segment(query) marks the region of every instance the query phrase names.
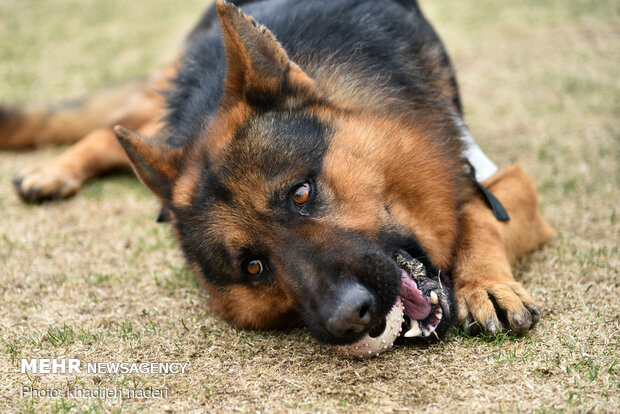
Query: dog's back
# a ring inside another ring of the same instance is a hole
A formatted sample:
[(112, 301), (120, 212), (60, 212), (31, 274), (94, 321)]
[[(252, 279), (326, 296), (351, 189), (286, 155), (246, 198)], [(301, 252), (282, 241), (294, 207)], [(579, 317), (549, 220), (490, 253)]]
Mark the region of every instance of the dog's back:
[[(418, 116), (439, 118), (461, 115), (461, 107), (456, 80), (447, 54), (440, 40), (419, 9), (415, 1), (382, 0), (320, 0), (308, 1), (286, 0), (232, 2), (242, 6), (244, 12), (269, 29), (283, 46), (292, 61), (296, 62), (337, 104), (349, 107), (362, 107), (390, 113), (414, 113)], [(225, 68), (225, 58), (216, 14), (211, 7), (188, 38), (187, 56), (169, 100), (170, 110), (168, 125), (179, 129), (169, 132), (174, 139), (198, 136), (195, 119), (208, 119), (218, 108)]]

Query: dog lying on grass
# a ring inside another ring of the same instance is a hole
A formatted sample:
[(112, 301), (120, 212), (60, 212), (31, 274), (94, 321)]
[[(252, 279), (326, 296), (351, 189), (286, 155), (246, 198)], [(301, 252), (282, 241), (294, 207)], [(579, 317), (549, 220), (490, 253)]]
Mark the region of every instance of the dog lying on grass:
[[(86, 180), (112, 169), (131, 165), (139, 177), (162, 201), (162, 218), (170, 218), (188, 263), (209, 292), (213, 310), (235, 326), (255, 328), (284, 327), (302, 320), (315, 338), (330, 344), (349, 344), (382, 330), (387, 315), (398, 300), (404, 304), (404, 334), (431, 339), (457, 319), (468, 332), (510, 330), (521, 333), (533, 328), (541, 315), (529, 293), (513, 278), (511, 266), (518, 258), (549, 240), (553, 233), (538, 211), (536, 191), (530, 178), (518, 165), (497, 170), (471, 138), (465, 125), (455, 74), (442, 43), (413, 0), (234, 1), (217, 0), (191, 32), (179, 59), (147, 80), (108, 91), (77, 104), (42, 108), (2, 108), (0, 115), (0, 149), (16, 149), (40, 145), (75, 143), (56, 159), (15, 173), (14, 185), (21, 198), (32, 203), (74, 195)], [(422, 264), (427, 280), (407, 281), (411, 259)]]

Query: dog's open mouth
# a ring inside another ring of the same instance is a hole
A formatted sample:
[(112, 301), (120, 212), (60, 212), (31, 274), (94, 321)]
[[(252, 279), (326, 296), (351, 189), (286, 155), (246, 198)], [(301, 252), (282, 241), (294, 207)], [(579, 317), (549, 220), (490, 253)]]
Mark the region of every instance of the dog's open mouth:
[(401, 270), (401, 291), (396, 303), (388, 315), (372, 327), (364, 338), (354, 344), (335, 347), (339, 352), (348, 356), (363, 358), (376, 355), (391, 347), (398, 337), (428, 339), (439, 339), (438, 330), (443, 321), (445, 325), (449, 325), (450, 313), (450, 287), (445, 284), (439, 274), (434, 276), (428, 274), (423, 263), (404, 252), (394, 253), (394, 258)]
[(402, 272), (400, 300), (403, 304), (404, 312), (402, 327), (403, 336), (408, 338), (415, 337), (429, 337), (433, 334), (437, 337), (436, 330), (444, 317), (444, 313), (449, 314), (450, 310), (448, 296), (439, 276), (435, 279), (428, 275), (424, 266), (421, 262), (403, 253), (396, 253), (395, 258)]

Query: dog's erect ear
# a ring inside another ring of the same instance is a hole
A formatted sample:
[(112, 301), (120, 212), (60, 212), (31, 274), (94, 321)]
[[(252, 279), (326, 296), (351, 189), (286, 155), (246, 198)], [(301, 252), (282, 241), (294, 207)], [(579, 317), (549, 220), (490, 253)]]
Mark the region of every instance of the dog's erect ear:
[(139, 178), (159, 197), (164, 200), (169, 200), (171, 197), (171, 191), (174, 180), (178, 173), (179, 164), (182, 156), (182, 149), (173, 147), (160, 140), (156, 140), (144, 137), (137, 133), (118, 125), (114, 127), (114, 131), (119, 141), (128, 156), (135, 171)]
[(218, 0), (217, 5), (226, 53), (226, 74), (224, 86), (225, 96), (228, 102), (243, 99), (250, 101), (250, 103), (276, 99), (275, 103), (286, 104), (286, 100), (296, 96), (306, 98), (321, 96), (315, 83), (295, 63), (290, 60), (282, 46), (265, 26), (260, 25), (252, 18), (247, 16), (233, 4), (222, 0)]

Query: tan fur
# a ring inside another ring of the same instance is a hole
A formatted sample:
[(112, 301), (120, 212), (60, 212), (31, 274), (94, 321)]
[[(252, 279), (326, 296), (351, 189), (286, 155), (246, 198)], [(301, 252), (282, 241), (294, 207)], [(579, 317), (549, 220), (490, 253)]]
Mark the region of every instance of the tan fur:
[[(0, 149), (21, 149), (56, 144), (71, 144), (88, 135), (92, 130), (107, 126), (111, 127), (125, 117), (128, 112), (132, 112), (137, 102), (147, 87), (147, 81), (143, 80), (102, 92), (88, 100), (83, 104), (67, 104), (54, 107), (32, 107), (7, 109), (7, 119), (0, 124)], [(133, 122), (127, 127), (134, 128), (140, 126)]]
[(500, 307), (507, 310), (509, 328), (520, 331), (519, 321), (532, 324), (536, 320), (528, 320), (529, 316), (526, 307), (536, 307), (533, 299), (513, 277), (511, 265), (517, 258), (549, 241), (553, 234), (553, 230), (539, 214), (537, 196), (531, 180), (518, 165), (502, 169), (485, 183), (502, 203), (511, 217), (510, 222), (501, 222), (495, 219), (492, 212), (480, 197), (476, 195), (470, 197), (463, 209), (462, 226), (455, 258), (454, 275), (454, 283), (459, 319), (466, 320), (469, 314), (483, 327), (492, 332), (502, 326), (497, 317), (491, 297), (495, 300)]
[[(144, 137), (121, 126), (115, 126), (114, 131), (119, 141), (132, 161), (132, 164), (137, 174), (146, 186), (162, 199), (168, 199), (171, 194), (172, 187), (171, 184), (178, 176), (178, 166), (183, 155), (182, 149), (164, 144), (157, 140)], [(140, 158), (141, 162), (136, 162), (136, 157)], [(166, 185), (162, 185), (165, 181)]]
[(297, 321), (298, 317), (295, 312), (295, 304), (279, 283), (272, 286), (252, 286), (236, 285), (224, 287), (218, 287), (208, 283), (204, 277), (200, 276), (201, 272), (198, 266), (194, 263), (191, 267), (201, 284), (210, 294), (209, 303), (210, 309), (225, 320), (240, 328), (258, 329), (267, 327), (280, 328), (289, 326)]
[(191, 203), (194, 192), (195, 194), (196, 187), (202, 171), (199, 165), (191, 165), (185, 169), (184, 173), (174, 184), (172, 192), (172, 201), (176, 206), (181, 207), (189, 206)]
[[(323, 176), (334, 193), (334, 201), (339, 208), (331, 214), (335, 225), (360, 231), (370, 236), (377, 233), (387, 206), (401, 222), (407, 223), (410, 231), (416, 235), (435, 263), (444, 269), (448, 269), (452, 261), (451, 247), (456, 241), (458, 217), (456, 213), (457, 197), (460, 191), (453, 177), (446, 173), (443, 154), (432, 142), (433, 138), (424, 133), (421, 125), (412, 125), (403, 120), (358, 112), (336, 122), (336, 132), (324, 162)], [(377, 145), (376, 136), (386, 136), (382, 145)], [(415, 169), (415, 181), (410, 175)]]
[(30, 168), (22, 172), (20, 190), (26, 193), (35, 190), (45, 194), (56, 194), (60, 197), (67, 197), (74, 194), (85, 181), (107, 170), (123, 167), (128, 167), (128, 161), (124, 151), (119, 144), (113, 131), (109, 128), (101, 128), (90, 133), (86, 137), (56, 158)]
[(267, 326), (275, 328), (281, 328), (289, 326), (297, 320), (294, 303), (284, 290), (277, 285), (273, 287), (232, 285), (219, 292), (213, 286), (207, 287), (211, 295), (211, 306), (214, 311), (227, 321), (233, 321), (235, 325), (241, 328), (263, 328)]
[(222, 150), (228, 147), (238, 126), (240, 125), (252, 115), (252, 111), (249, 105), (244, 101), (239, 99), (235, 102), (230, 102), (228, 106), (225, 110), (219, 112), (213, 120), (210, 125), (206, 135), (200, 142), (204, 143), (203, 154), (206, 158), (212, 160), (217, 166), (219, 159), (219, 155)]
[(65, 144), (77, 142), (58, 157), (16, 172), (14, 180), (18, 194), (27, 201), (37, 201), (48, 198), (64, 198), (75, 194), (84, 183), (91, 178), (116, 168), (130, 168), (130, 162), (115, 137), (112, 127), (117, 124), (151, 135), (160, 129), (159, 120), (163, 113), (163, 98), (157, 91), (167, 87), (171, 76), (175, 73), (177, 67), (177, 63), (166, 67), (148, 80), (135, 83), (102, 94), (73, 109), (47, 110), (26, 109), (25, 112), (16, 114), (0, 131), (0, 149), (13, 149), (50, 144)]
[(511, 220), (507, 222), (496, 222), (497, 226), (507, 250), (509, 261), (513, 266), (518, 258), (538, 248), (543, 244), (548, 242), (556, 233), (543, 218), (538, 207), (537, 191), (532, 180), (518, 164), (502, 168), (493, 176), (482, 183), (506, 206), (509, 206)]

